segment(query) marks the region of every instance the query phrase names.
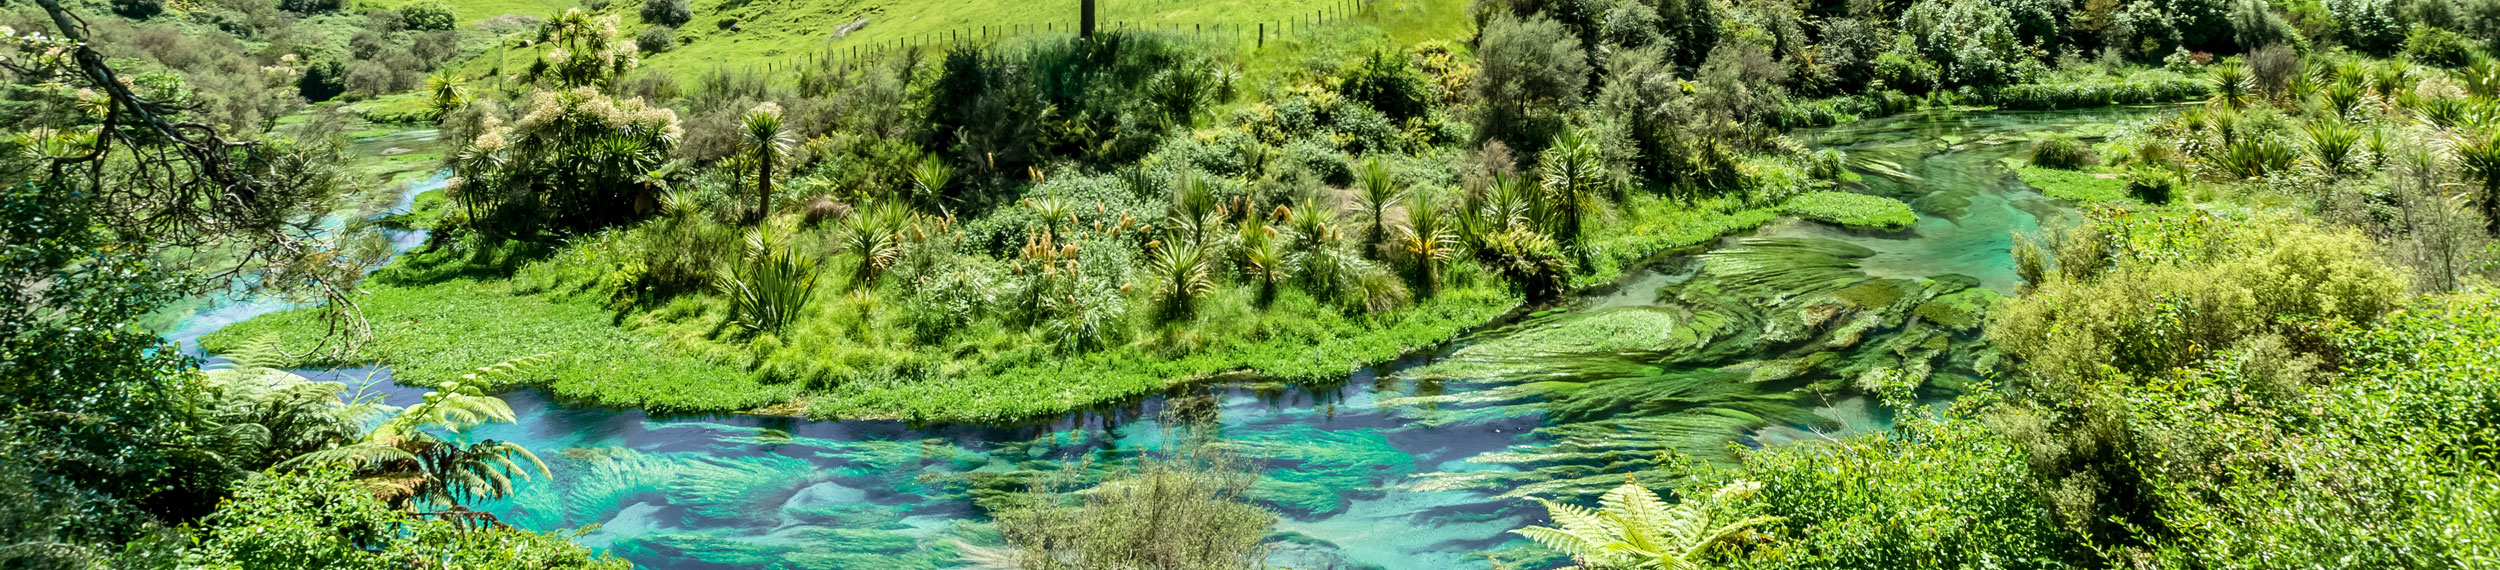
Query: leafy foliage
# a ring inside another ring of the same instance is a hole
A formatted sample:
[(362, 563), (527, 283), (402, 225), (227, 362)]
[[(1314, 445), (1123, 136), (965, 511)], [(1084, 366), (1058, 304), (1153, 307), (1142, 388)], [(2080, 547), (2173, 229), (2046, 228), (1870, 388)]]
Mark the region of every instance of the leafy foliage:
[(1694, 496), (1671, 506), (1647, 489), (1630, 482), (1600, 497), (1600, 507), (1596, 510), (1539, 500), (1559, 528), (1531, 526), (1513, 532), (1571, 556), (1579, 563), (1573, 569), (1648, 568), (1694, 568), (1753, 539), (1755, 527), (1781, 522), (1779, 517), (1749, 515), (1748, 500), (1761, 489), (1760, 483), (1733, 482), (1705, 496)]

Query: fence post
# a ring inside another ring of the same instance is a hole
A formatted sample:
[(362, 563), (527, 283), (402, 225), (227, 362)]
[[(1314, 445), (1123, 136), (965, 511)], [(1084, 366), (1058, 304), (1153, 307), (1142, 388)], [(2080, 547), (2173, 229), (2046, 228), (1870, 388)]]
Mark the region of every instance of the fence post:
[(1257, 40), (1256, 47), (1262, 49), (1264, 45), (1265, 27), (1265, 22), (1258, 23)]

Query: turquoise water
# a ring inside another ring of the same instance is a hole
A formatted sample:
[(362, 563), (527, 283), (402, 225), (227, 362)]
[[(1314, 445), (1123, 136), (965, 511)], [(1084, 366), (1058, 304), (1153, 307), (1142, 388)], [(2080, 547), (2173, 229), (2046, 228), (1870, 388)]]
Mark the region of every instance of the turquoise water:
[[(539, 529), (598, 527), (580, 539), (652, 569), (956, 568), (959, 546), (997, 543), (971, 504), (976, 495), (1021, 491), (1023, 477), (1076, 465), (1113, 465), (1167, 441), (1166, 410), (1214, 416), (1217, 444), (1265, 474), (1251, 496), (1281, 516), (1278, 532), (1300, 535), (1275, 547), (1270, 562), (1297, 568), (1488, 569), (1481, 554), (1515, 544), (1508, 530), (1541, 521), (1542, 511), (1522, 495), (1573, 495), (1618, 484), (1628, 472), (1653, 473), (1659, 451), (1676, 451), (1707, 460), (1727, 443), (1778, 445), (1888, 427), (1891, 413), (1868, 396), (1869, 387), (1898, 382), (1931, 401), (1984, 374), (1994, 357), (1963, 318), (2014, 287), (2010, 238), (2073, 214), (2012, 179), (2005, 164), (2043, 130), (2093, 129), (2146, 112), (1920, 113), (1798, 135), (1848, 152), (1865, 181), (1852, 189), (1902, 198), (1919, 208), (1921, 223), (1908, 232), (1869, 233), (1784, 221), (1700, 255), (1660, 263), (1608, 294), (1478, 334), (1434, 353), (1357, 371), (1339, 385), (1313, 388), (1250, 381), (1195, 388), (1025, 426), (912, 426), (894, 422), (823, 422), (767, 417), (654, 417), (638, 412), (564, 407), (528, 391), (510, 394), (519, 423), (484, 427), (469, 437), (522, 442), (547, 460), (556, 477), (522, 482), (514, 498), (476, 506), (520, 527)], [(228, 301), (187, 321), (168, 338), (187, 339), (275, 307)], [(404, 404), (421, 391), (387, 386), (387, 370), (306, 372), (322, 379), (380, 383)]]

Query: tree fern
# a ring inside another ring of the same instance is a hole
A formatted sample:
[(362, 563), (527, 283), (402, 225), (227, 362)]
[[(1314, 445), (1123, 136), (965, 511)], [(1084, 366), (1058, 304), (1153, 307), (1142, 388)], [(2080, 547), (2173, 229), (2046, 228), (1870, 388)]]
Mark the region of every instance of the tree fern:
[(1629, 482), (1603, 495), (1597, 510), (1540, 499), (1556, 527), (1527, 527), (1513, 532), (1538, 543), (1574, 557), (1578, 570), (1627, 569), (1697, 569), (1717, 552), (1756, 537), (1755, 527), (1780, 521), (1779, 517), (1748, 516), (1742, 503), (1760, 489), (1759, 483), (1739, 482), (1722, 488), (1705, 497), (1696, 497), (1672, 506), (1639, 484)]

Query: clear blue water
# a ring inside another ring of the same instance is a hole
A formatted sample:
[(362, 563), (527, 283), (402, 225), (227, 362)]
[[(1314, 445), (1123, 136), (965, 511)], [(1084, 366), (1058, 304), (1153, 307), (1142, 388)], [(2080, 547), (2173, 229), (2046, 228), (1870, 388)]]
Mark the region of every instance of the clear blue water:
[[(958, 543), (995, 543), (970, 501), (976, 493), (1018, 489), (1003, 476), (1114, 462), (1162, 444), (1169, 430), (1158, 421), (1168, 406), (1212, 407), (1220, 445), (1264, 472), (1252, 496), (1283, 517), (1277, 531), (1311, 538), (1278, 548), (1272, 561), (1306, 567), (1411, 570), (1491, 567), (1478, 554), (1513, 542), (1508, 530), (1541, 521), (1542, 510), (1501, 486), (1425, 485), (1453, 475), (1503, 477), (1549, 466), (1491, 459), (1556, 443), (1541, 399), (1507, 392), (1542, 374), (1582, 381), (1687, 382), (1757, 365), (1774, 355), (1736, 354), (1701, 359), (1633, 346), (1567, 346), (1524, 352), (1503, 346), (1628, 310), (1668, 314), (1688, 310), (1652, 293), (1693, 278), (1694, 263), (1675, 262), (1635, 275), (1613, 294), (1584, 300), (1574, 311), (1486, 332), (1438, 352), (1356, 372), (1337, 386), (1311, 388), (1252, 381), (1197, 387), (1024, 427), (918, 426), (876, 421), (828, 422), (753, 416), (653, 417), (640, 412), (564, 407), (528, 390), (509, 395), (520, 422), (481, 428), (469, 437), (522, 442), (548, 462), (555, 477), (522, 482), (513, 498), (476, 506), (521, 527), (546, 530), (598, 526), (580, 539), (656, 570), (799, 568), (947, 568)], [(2110, 124), (2142, 112), (2117, 110), (2061, 113), (1911, 114), (1799, 135), (1849, 152), (1866, 180), (1860, 191), (1903, 198), (1920, 208), (1921, 221), (1913, 231), (1882, 235), (1789, 221), (1764, 228), (1761, 235), (1844, 242), (1874, 250), (1858, 265), (1868, 276), (1910, 278), (1966, 274), (1992, 290), (2012, 291), (2011, 237), (2072, 213), (2012, 179), (2005, 164), (2039, 131)], [(1807, 412), (1729, 431), (1696, 431), (1704, 439), (1771, 445), (1887, 426), (1888, 414), (1862, 397), (1820, 392), (1791, 400)], [(223, 297), (165, 335), (184, 344), (220, 327), (285, 306)], [(403, 405), (423, 391), (390, 385), (385, 368), (300, 372), (318, 379), (368, 383)], [(408, 188), (399, 205), (442, 184), (439, 176)], [(402, 235), (401, 252), (422, 242), (423, 235)], [(1796, 384), (1766, 384), (1756, 390), (1791, 390)], [(1607, 418), (1577, 418), (1596, 426)]]

